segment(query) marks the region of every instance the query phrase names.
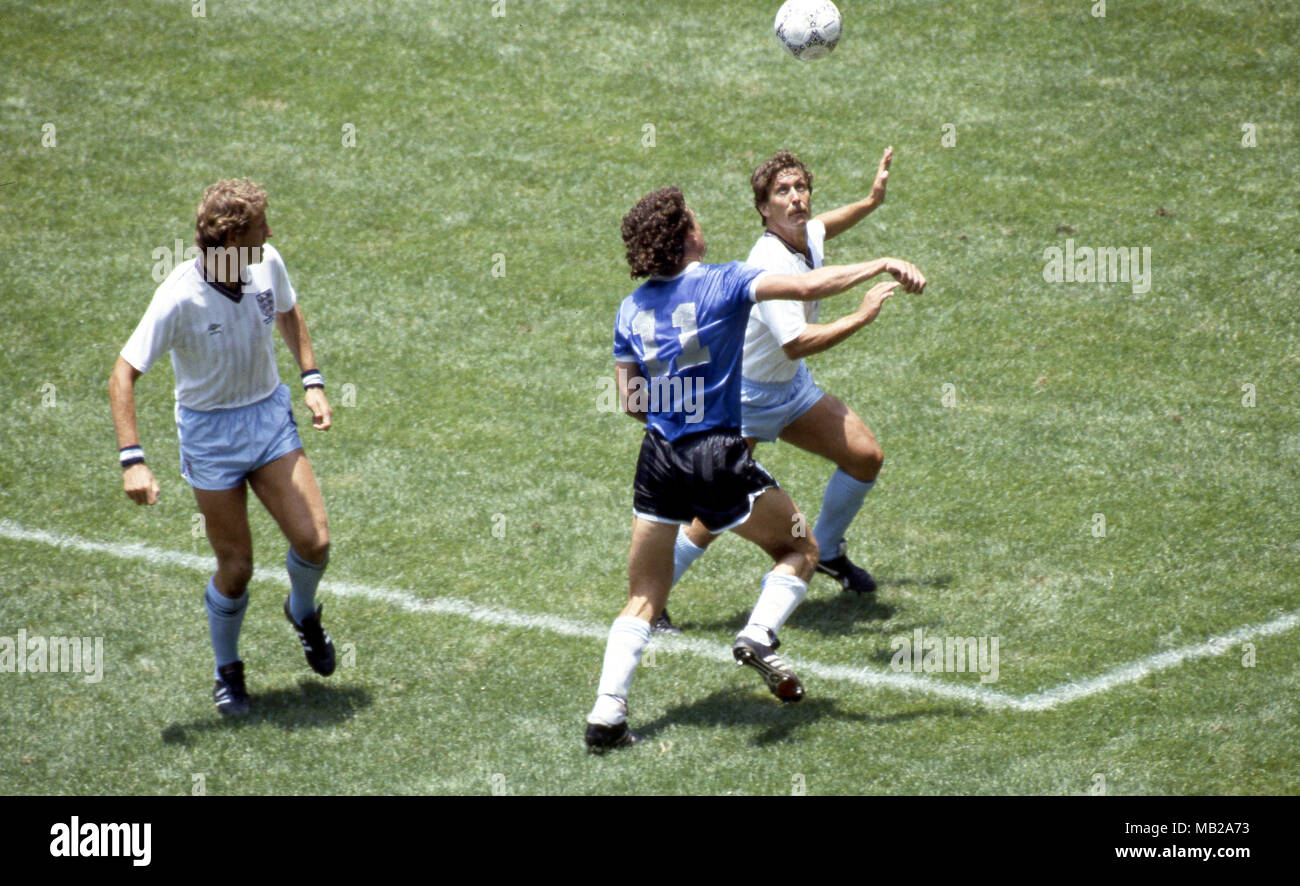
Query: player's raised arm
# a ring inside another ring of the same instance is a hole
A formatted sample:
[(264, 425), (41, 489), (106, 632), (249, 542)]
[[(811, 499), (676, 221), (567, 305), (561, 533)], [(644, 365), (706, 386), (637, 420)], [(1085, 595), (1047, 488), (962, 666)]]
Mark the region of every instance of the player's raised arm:
[(895, 288), (899, 285), (897, 281), (885, 281), (874, 285), (865, 295), (859, 309), (827, 324), (809, 324), (803, 333), (781, 346), (788, 359), (795, 360), (822, 352), (840, 343), (873, 321), (877, 316), (885, 299), (892, 295)]
[(109, 396), (117, 439), (124, 466), (123, 485), (126, 495), (137, 504), (154, 505), (158, 500), (160, 489), (151, 471), (144, 462), (136, 427), (136, 412), (134, 402), (134, 385), (142, 373), (119, 355), (110, 376), (109, 383)]
[(907, 262), (892, 258), (883, 258), (872, 261), (846, 265), (827, 266), (799, 275), (767, 274), (759, 278), (755, 285), (755, 297), (757, 301), (776, 299), (803, 301), (813, 301), (841, 293), (881, 273), (890, 273), (906, 292), (915, 293), (923, 291), (926, 281), (919, 269)]
[(276, 315), (276, 326), (304, 374), (305, 393), (304, 400), (313, 415), (313, 427), (318, 430), (328, 430), (332, 422), (332, 411), (324, 392), (306, 323), (299, 306), (295, 304), (290, 310)]
[(877, 173), (870, 194), (862, 200), (839, 207), (816, 216), (825, 226), (825, 237), (829, 239), (851, 228), (885, 201), (886, 187), (893, 151), (892, 146), (886, 148), (878, 167)]

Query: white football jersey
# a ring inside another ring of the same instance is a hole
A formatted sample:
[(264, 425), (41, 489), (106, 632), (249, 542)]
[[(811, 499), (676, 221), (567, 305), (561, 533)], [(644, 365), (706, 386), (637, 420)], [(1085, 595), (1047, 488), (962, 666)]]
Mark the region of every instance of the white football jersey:
[(205, 280), (200, 257), (177, 266), (158, 287), (145, 314), (120, 355), (141, 373), (146, 372), (161, 354), (170, 352), (176, 379), (175, 398), (181, 406), (200, 411), (234, 408), (257, 402), (271, 395), (280, 383), (274, 349), (275, 315), (293, 309), (297, 297), (277, 249), (264, 244), (262, 262), (248, 266), (247, 280), (237, 300)]
[[(758, 302), (751, 312), (746, 331), (743, 362), (743, 375), (746, 380), (762, 383), (778, 383), (788, 381), (794, 377), (802, 361), (791, 361), (781, 347), (801, 335), (809, 323), (816, 323), (821, 302), (771, 300)], [(772, 272), (784, 274), (800, 274), (822, 267), (825, 235), (825, 225), (814, 218), (806, 224), (806, 240), (813, 264), (808, 264), (808, 257), (795, 251), (782, 240), (770, 232), (765, 232), (751, 250), (746, 262)]]

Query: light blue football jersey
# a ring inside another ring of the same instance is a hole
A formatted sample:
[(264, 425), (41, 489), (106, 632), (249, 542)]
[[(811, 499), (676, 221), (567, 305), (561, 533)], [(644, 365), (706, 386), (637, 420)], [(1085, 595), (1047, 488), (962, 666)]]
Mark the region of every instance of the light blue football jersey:
[(738, 261), (722, 265), (691, 264), (673, 278), (651, 278), (623, 301), (616, 318), (613, 353), (617, 361), (638, 363), (647, 384), (630, 392), (632, 400), (640, 395), (646, 409), (648, 426), (672, 442), (686, 435), (711, 430), (739, 431), (741, 370), (745, 330), (754, 300), (754, 283), (767, 271)]

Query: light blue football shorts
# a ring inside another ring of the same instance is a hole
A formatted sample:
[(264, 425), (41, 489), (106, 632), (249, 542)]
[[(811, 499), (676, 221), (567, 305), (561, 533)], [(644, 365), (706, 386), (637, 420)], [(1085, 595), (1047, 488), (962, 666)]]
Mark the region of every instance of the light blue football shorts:
[(180, 443), (181, 474), (190, 485), (200, 490), (224, 490), (239, 487), (251, 472), (293, 451), (302, 447), (293, 415), (289, 388), (281, 383), (269, 397), (250, 405), (229, 409), (197, 411), (176, 404), (176, 418)]
[(814, 381), (806, 365), (801, 363), (796, 375), (788, 382), (774, 383), (757, 383), (743, 378), (741, 390), (742, 420), (741, 435), (765, 442), (775, 441), (784, 429), (805, 413), (825, 394)]

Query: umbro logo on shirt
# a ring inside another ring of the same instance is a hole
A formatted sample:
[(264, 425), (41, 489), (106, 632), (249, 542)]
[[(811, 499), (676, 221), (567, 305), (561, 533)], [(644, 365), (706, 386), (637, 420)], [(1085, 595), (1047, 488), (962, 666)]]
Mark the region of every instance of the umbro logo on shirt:
[(222, 332), (222, 324), (218, 323), (210, 323), (207, 328), (207, 332), (210, 336), (218, 334)]

